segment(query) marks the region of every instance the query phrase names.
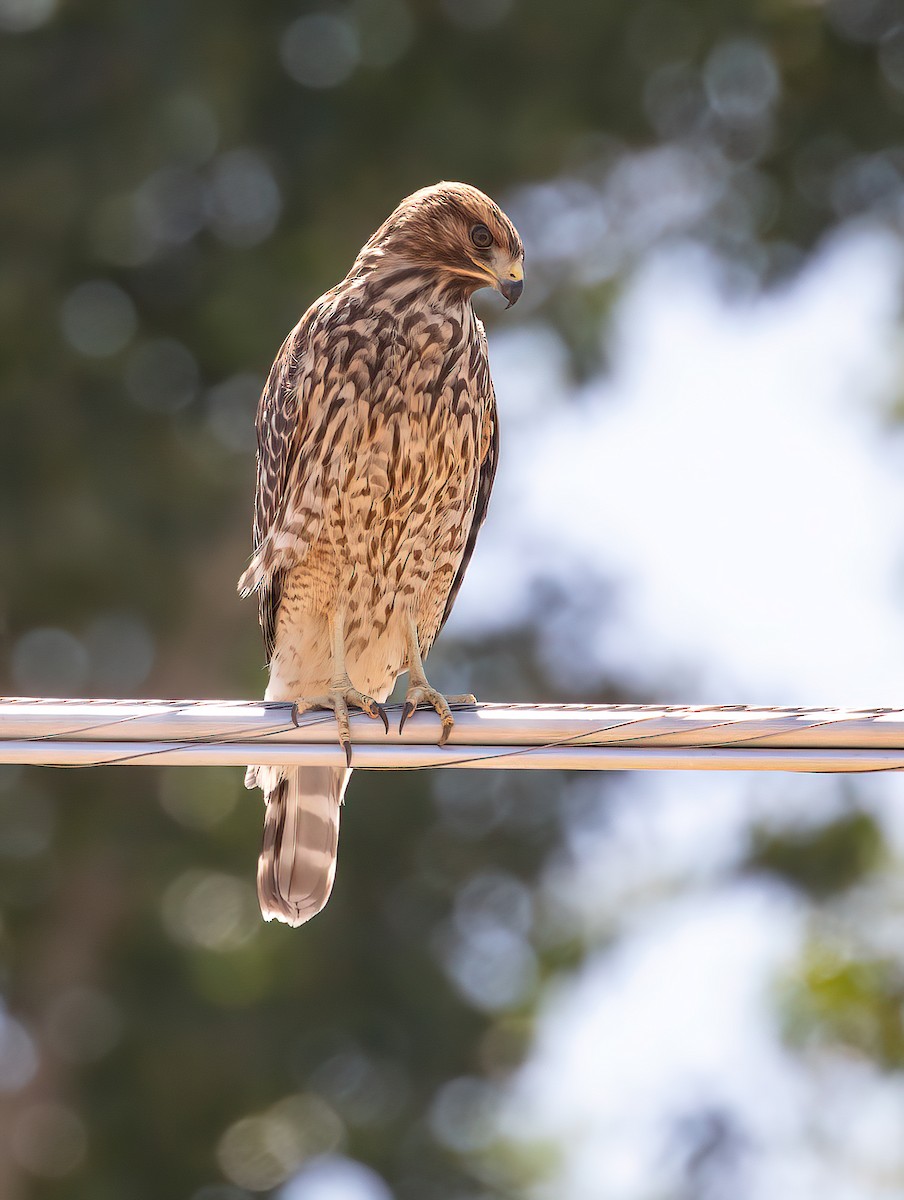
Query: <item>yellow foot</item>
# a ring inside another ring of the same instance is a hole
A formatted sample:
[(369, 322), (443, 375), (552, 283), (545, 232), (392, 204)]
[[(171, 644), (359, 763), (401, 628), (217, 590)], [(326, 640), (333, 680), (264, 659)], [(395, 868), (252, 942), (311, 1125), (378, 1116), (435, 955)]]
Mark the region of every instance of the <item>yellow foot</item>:
[(440, 717), (442, 724), (442, 731), (438, 745), (445, 745), (455, 724), (450, 705), (476, 705), (476, 698), (470, 694), (446, 697), (425, 681), (421, 683), (414, 683), (409, 686), (402, 712), (399, 728), (401, 734), (408, 719), (421, 704), (432, 707)]
[(292, 715), (294, 725), (298, 725), (298, 717), (301, 713), (316, 709), (326, 709), (334, 712), (339, 732), (339, 740), (345, 751), (347, 766), (352, 767), (352, 749), (349, 718), (349, 705), (358, 708), (374, 719), (381, 719), (387, 734), (389, 729), (389, 721), (384, 707), (372, 698), (354, 688), (349, 682), (333, 688), (326, 694), (297, 700), (294, 705)]

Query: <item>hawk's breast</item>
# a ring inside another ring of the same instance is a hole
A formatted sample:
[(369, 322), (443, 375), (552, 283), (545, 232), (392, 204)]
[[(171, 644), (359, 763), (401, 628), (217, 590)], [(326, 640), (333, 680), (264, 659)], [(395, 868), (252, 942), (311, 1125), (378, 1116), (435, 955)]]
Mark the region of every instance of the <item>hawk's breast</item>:
[(489, 399), (474, 369), (475, 348), (482, 353), (470, 305), (466, 310), (452, 315), (426, 310), (407, 312), (393, 322), (379, 323), (370, 338), (359, 340), (350, 361), (348, 377), (355, 382), (354, 397), (348, 396), (350, 423), (347, 452), (334, 479), (332, 513), (325, 526), (339, 556), (355, 566), (355, 584), (382, 598), (402, 597), (415, 606), (427, 640), (432, 640), (465, 545), (476, 494)]

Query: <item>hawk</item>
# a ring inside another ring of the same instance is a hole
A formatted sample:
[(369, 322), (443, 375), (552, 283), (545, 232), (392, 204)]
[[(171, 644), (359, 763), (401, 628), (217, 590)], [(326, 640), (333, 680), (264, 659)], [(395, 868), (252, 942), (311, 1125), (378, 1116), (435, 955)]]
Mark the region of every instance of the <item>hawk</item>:
[[(523, 244), (513, 224), (490, 198), (469, 184), (443, 182), (408, 196), (368, 240), (344, 280), (313, 303), (282, 345), (260, 399), (257, 416), (257, 473), (253, 557), (238, 586), (243, 596), (256, 591), (269, 668), (266, 700), (295, 701), (298, 710), (331, 709), (351, 767), (350, 706), (389, 724), (383, 705), (402, 671), (410, 674), (400, 728), (419, 704), (431, 705), (441, 719), (441, 745), (454, 725), (449, 703), (474, 697), (447, 699), (428, 683), (423, 663), (456, 598), (487, 508), (498, 457), (498, 425), (485, 333), (470, 304), (474, 291), (490, 285), (514, 305), (523, 290)], [(262, 787), (267, 802), (257, 887), (264, 918), (299, 926), (321, 910), (331, 893), (336, 864), (340, 808), (351, 769), (251, 767), (245, 785)]]

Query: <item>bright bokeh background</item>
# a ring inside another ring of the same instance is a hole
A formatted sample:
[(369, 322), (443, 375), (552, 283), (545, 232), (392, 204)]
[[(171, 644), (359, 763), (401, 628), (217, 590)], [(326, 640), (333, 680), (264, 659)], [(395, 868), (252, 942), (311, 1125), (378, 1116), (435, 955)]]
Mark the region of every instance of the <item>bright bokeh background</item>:
[[(233, 589), (248, 552), (256, 394), (281, 338), (311, 300), (345, 273), (359, 245), (405, 193), (438, 178), (465, 178), (494, 193), (519, 226), (527, 246), (527, 292), (513, 313), (482, 296), (503, 427), (503, 457), (488, 524), (431, 671), (440, 686), (489, 699), (904, 706), (904, 518), (901, 433), (904, 6), (895, 0), (705, 4), (700, 0), (425, 0), (105, 5), (96, 0), (0, 0), (3, 157), (0, 337), (0, 692), (37, 695), (259, 695), (264, 683), (254, 614)], [(0, 767), (0, 1196), (5, 1200), (252, 1200), (725, 1200), (890, 1200), (904, 1196), (904, 785), (893, 775), (865, 779), (727, 774), (357, 773), (348, 798), (336, 891), (323, 915), (299, 932), (260, 923), (253, 884), (261, 812), (235, 770), (56, 771)]]
[[(600, 662), (628, 685), (642, 672), (671, 671), (694, 703), (850, 704), (902, 703), (904, 649), (899, 584), (903, 487), (887, 419), (898, 363), (901, 256), (895, 241), (875, 231), (857, 230), (828, 243), (794, 282), (770, 295), (724, 303), (713, 261), (689, 246), (651, 257), (615, 310), (611, 374), (598, 386), (592, 418), (582, 408), (570, 419), (519, 416), (522, 462), (510, 470), (511, 516), (491, 529), (515, 564), (525, 561), (523, 526), (544, 533), (551, 547), (618, 567), (622, 592), (597, 641)], [(592, 925), (619, 929), (619, 941), (590, 956), (576, 977), (548, 990), (535, 1048), (506, 1111), (506, 1127), (517, 1141), (545, 1135), (568, 1147), (564, 1164), (542, 1196), (627, 1198), (680, 1193), (690, 1154), (700, 1155), (695, 1195), (882, 1197), (904, 1195), (904, 1091), (899, 1080), (857, 1061), (802, 1063), (782, 1045), (775, 991), (806, 947), (814, 916), (782, 888), (738, 874), (752, 820), (811, 825), (838, 813), (839, 791), (831, 780), (733, 775), (641, 777), (624, 784), (601, 829), (573, 829), (573, 859), (549, 884)], [(858, 782), (859, 800), (880, 819), (895, 854), (904, 851), (901, 784), (895, 777)], [(881, 905), (885, 952), (900, 956), (900, 888), (891, 872), (873, 897), (857, 897), (872, 921)], [(549, 382), (519, 376), (519, 386), (543, 395)]]

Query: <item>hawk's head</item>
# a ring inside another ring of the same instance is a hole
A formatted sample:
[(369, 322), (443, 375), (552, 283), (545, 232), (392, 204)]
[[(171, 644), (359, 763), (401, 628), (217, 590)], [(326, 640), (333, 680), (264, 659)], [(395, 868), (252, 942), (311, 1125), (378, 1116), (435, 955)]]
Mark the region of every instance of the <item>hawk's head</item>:
[(523, 244), (511, 221), (487, 195), (467, 184), (443, 182), (420, 190), (407, 197), (368, 242), (365, 251), (378, 251), (383, 262), (390, 265), (417, 266), (447, 279), (450, 287), (467, 295), (483, 287), (494, 287), (513, 305), (523, 290)]

